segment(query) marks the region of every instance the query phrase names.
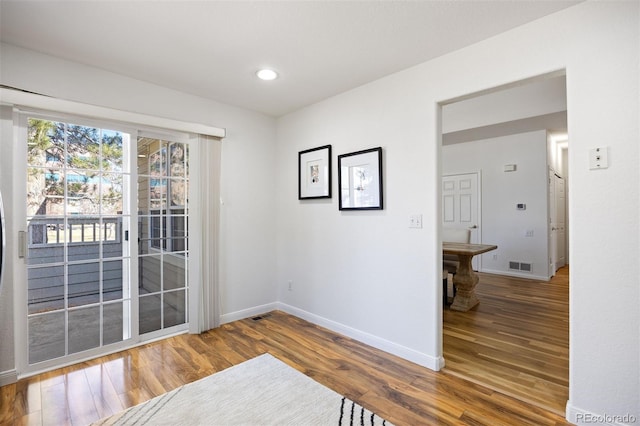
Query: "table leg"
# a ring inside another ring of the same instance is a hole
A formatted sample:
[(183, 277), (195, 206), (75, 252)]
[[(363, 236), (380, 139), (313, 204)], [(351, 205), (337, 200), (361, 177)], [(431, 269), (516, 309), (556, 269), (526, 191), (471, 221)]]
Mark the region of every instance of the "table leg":
[(458, 270), (452, 279), (457, 291), (450, 309), (460, 311), (467, 311), (476, 306), (479, 302), (474, 290), (479, 278), (477, 274), (473, 271), (471, 263), (473, 256), (469, 255), (462, 255), (458, 254), (459, 262)]

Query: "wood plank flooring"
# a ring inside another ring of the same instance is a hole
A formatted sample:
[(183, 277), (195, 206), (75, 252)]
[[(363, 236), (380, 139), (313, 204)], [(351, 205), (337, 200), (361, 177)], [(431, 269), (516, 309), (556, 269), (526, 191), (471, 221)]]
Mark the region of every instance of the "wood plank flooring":
[(326, 386), (351, 399), (398, 425), (514, 425), (556, 425), (567, 424), (561, 416), (450, 374), (437, 373), (281, 312), (275, 311), (260, 320), (247, 319), (230, 323), (200, 335), (182, 335), (25, 379), (17, 383), (0, 388), (0, 425), (83, 425), (112, 414), (180, 386), (267, 352)]
[(568, 285), (569, 267), (559, 269), (557, 274), (550, 282), (530, 280), (479, 273), (480, 279), (476, 291), (481, 304), (467, 312), (458, 312), (445, 309), (443, 323), (443, 349), (446, 365), (442, 372), (459, 376), (544, 408), (564, 416), (568, 393), (569, 346)]

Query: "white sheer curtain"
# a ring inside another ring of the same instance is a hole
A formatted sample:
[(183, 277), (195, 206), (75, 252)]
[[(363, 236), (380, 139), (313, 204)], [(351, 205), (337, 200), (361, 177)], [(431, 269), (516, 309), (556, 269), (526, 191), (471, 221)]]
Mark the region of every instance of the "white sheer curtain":
[(195, 244), (190, 251), (194, 257), (191, 261), (195, 263), (195, 278), (191, 283), (191, 296), (190, 301), (192, 305), (191, 313), (197, 313), (197, 318), (191, 317), (189, 329), (189, 333), (196, 334), (219, 326), (220, 318), (218, 282), (218, 253), (220, 205), (220, 171), (221, 139), (212, 136), (198, 135), (194, 148), (190, 156), (197, 173), (197, 186), (192, 194), (196, 197), (191, 205), (193, 211), (190, 217), (200, 225), (191, 229), (201, 228), (199, 233), (189, 236), (190, 244)]

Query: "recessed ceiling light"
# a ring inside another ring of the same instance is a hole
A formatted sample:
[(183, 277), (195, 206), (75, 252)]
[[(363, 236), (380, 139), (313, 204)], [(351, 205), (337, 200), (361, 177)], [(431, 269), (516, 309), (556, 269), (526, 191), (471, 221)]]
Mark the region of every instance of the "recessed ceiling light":
[(257, 70), (256, 75), (262, 80), (263, 80), (267, 81), (276, 79), (278, 76), (277, 72), (274, 71), (270, 69), (262, 69), (258, 71)]

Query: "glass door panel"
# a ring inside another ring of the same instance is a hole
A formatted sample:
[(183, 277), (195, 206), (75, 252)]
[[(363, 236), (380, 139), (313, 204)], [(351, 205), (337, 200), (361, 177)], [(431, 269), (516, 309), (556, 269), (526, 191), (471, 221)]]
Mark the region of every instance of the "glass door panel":
[(126, 237), (131, 217), (126, 196), (130, 175), (127, 169), (128, 134), (109, 129), (31, 117), (27, 125), (27, 302), (28, 356), (30, 364), (56, 359), (130, 338), (130, 319), (131, 296), (129, 274), (130, 248)]
[(138, 160), (138, 244), (139, 322), (140, 335), (178, 326), (183, 326), (187, 323), (188, 261), (188, 145), (178, 142), (146, 137), (140, 137), (137, 144)]

